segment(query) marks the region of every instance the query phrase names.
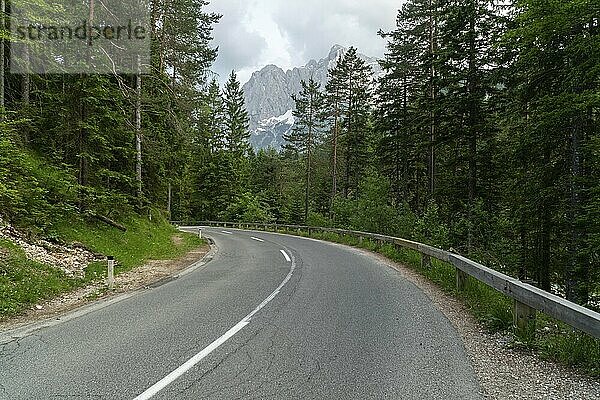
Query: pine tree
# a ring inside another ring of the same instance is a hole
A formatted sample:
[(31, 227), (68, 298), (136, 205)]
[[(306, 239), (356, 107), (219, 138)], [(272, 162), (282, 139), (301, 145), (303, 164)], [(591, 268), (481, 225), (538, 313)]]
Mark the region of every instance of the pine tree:
[(420, 210), (421, 189), (419, 181), (424, 165), (421, 161), (421, 153), (418, 145), (418, 131), (415, 127), (416, 112), (415, 108), (416, 78), (416, 45), (410, 36), (405, 34), (406, 29), (403, 25), (408, 18), (404, 14), (407, 10), (400, 10), (397, 17), (397, 29), (391, 32), (379, 32), (380, 36), (388, 40), (385, 57), (380, 62), (385, 74), (378, 80), (375, 120), (375, 126), (381, 137), (377, 146), (377, 152), (379, 165), (384, 175), (388, 177), (391, 183), (392, 203), (399, 205), (406, 202), (415, 210)]
[[(328, 99), (327, 104), (336, 108), (328, 111), (327, 115), (334, 115), (334, 138), (335, 144), (334, 149), (337, 159), (337, 148), (341, 143), (343, 147), (344, 176), (343, 193), (345, 198), (357, 195), (359, 184), (367, 164), (370, 142), (371, 82), (372, 69), (357, 55), (356, 48), (350, 47), (344, 56), (330, 72), (329, 79), (326, 89)], [(338, 169), (336, 164), (334, 170)]]
[(453, 227), (453, 235), (458, 242), (465, 243), (468, 251), (485, 239), (474, 233), (479, 231), (475, 215), (482, 202), (489, 214), (488, 221), (480, 221), (487, 224), (495, 213), (490, 201), (496, 190), (492, 164), (493, 154), (489, 153), (494, 147), (493, 113), (496, 108), (496, 94), (499, 83), (496, 79), (498, 61), (494, 47), (503, 31), (503, 18), (497, 0), (481, 0), (455, 1), (445, 1), (439, 11), (439, 66), (438, 70), (440, 91), (437, 101), (438, 106), (444, 113), (439, 117), (438, 140), (438, 192), (436, 198), (439, 204), (445, 203), (448, 212), (457, 223)]
[(224, 118), (225, 108), (224, 103), (218, 83), (214, 78), (210, 84), (206, 96), (205, 105), (206, 113), (205, 117), (206, 125), (205, 127), (208, 138), (208, 147), (212, 152), (222, 149), (224, 149), (226, 144), (224, 134)]
[(522, 268), (532, 273), (543, 289), (550, 289), (554, 274), (561, 274), (568, 299), (583, 303), (587, 301), (590, 288), (591, 270), (598, 262), (592, 238), (598, 233), (597, 211), (590, 195), (597, 191), (598, 183), (593, 174), (597, 174), (598, 156), (594, 151), (598, 139), (598, 74), (600, 62), (597, 8), (594, 1), (555, 1), (521, 0), (516, 3), (518, 13), (517, 24), (506, 36), (508, 48), (515, 56), (511, 71), (511, 111), (519, 132), (515, 158), (521, 160), (519, 178), (523, 240), (523, 252), (534, 255), (523, 259), (526, 265)]
[[(439, 20), (440, 8), (438, 0), (409, 0), (398, 12), (396, 29), (388, 33), (380, 33), (389, 40), (387, 54), (382, 64), (387, 73), (381, 80), (379, 90), (379, 126), (383, 137), (380, 146), (381, 155), (396, 165), (384, 167), (387, 175), (392, 174), (393, 192), (398, 193), (402, 190), (404, 201), (408, 201), (417, 212), (423, 211), (436, 192), (437, 166), (436, 155), (439, 144), (440, 115), (444, 114), (439, 112), (440, 79)], [(404, 171), (403, 189), (399, 182), (400, 171)], [(404, 168), (398, 164), (401, 159), (404, 163)]]
[(305, 159), (305, 187), (304, 210), (304, 221), (306, 222), (308, 218), (310, 199), (313, 153), (320, 140), (322, 124), (318, 117), (323, 107), (323, 95), (320, 89), (320, 85), (311, 77), (308, 82), (302, 80), (300, 93), (292, 96), (295, 103), (295, 109), (293, 113), (295, 120), (291, 134), (283, 136), (287, 143), (285, 147), (290, 150), (303, 155)]
[(225, 130), (226, 148), (231, 152), (241, 157), (249, 151), (249, 144), (248, 140), (250, 136), (249, 127), (249, 118), (245, 107), (243, 95), (240, 84), (234, 71), (232, 71), (226, 83), (224, 93), (225, 113), (224, 122)]

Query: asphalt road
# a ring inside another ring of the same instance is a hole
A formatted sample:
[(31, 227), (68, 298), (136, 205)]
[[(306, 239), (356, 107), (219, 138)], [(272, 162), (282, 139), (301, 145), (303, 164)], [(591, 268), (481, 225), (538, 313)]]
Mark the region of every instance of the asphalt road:
[(375, 258), (347, 247), (283, 235), (212, 228), (202, 231), (214, 240), (218, 250), (212, 261), (187, 275), (102, 308), (94, 307), (88, 313), (39, 330), (28, 336), (0, 345), (0, 399), (135, 399), (239, 399), (479, 399), (479, 387), (458, 335), (451, 325), (421, 291)]

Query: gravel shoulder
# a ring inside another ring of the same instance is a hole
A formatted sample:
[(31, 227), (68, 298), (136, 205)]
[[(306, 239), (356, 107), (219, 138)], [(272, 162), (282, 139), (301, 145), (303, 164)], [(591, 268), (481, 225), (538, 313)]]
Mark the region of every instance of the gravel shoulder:
[(8, 319), (0, 322), (0, 332), (11, 330), (40, 321), (55, 318), (95, 301), (107, 299), (138, 290), (154, 285), (179, 273), (206, 256), (211, 248), (208, 244), (190, 251), (177, 259), (169, 260), (151, 260), (142, 266), (115, 276), (115, 287), (113, 291), (108, 290), (105, 282), (100, 281), (64, 294), (56, 298), (37, 304), (23, 315)]
[(444, 292), (434, 284), (410, 268), (394, 262), (376, 253), (360, 250), (375, 256), (384, 264), (395, 269), (424, 292), (453, 325), (463, 339), (464, 345), (477, 376), (484, 398), (501, 400), (508, 399), (573, 399), (600, 400), (600, 382), (573, 369), (544, 360), (533, 354), (518, 350), (510, 346), (510, 339), (501, 334), (492, 334), (479, 324), (460, 301)]

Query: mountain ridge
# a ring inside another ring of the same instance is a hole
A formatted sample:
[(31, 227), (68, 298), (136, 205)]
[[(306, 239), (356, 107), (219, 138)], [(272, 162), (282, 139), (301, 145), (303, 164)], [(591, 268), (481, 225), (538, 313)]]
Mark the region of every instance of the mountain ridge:
[[(327, 82), (328, 70), (334, 67), (348, 49), (336, 43), (330, 50), (327, 56), (318, 60), (311, 59), (304, 66), (292, 68), (286, 71), (274, 64), (270, 64), (257, 71), (253, 72), (250, 79), (242, 87), (246, 106), (250, 119), (249, 123), (251, 134), (250, 143), (255, 150), (272, 147), (279, 151), (283, 143), (283, 136), (293, 128), (293, 119), (283, 118), (287, 113), (291, 114), (294, 107), (294, 102), (290, 95), (301, 92), (301, 80), (308, 80), (311, 76), (324, 88)], [(372, 67), (376, 76), (381, 70), (376, 59), (359, 53), (359, 57)]]

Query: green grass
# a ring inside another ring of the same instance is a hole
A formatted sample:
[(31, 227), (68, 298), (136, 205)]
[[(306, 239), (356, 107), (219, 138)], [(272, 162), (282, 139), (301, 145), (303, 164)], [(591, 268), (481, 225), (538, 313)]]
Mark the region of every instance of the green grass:
[(78, 286), (77, 280), (68, 278), (61, 270), (33, 261), (28, 260), (22, 249), (6, 240), (0, 240), (1, 261), (0, 266), (0, 318), (18, 314), (25, 308), (41, 300), (49, 298)]
[[(152, 221), (145, 217), (131, 216), (119, 222), (128, 228), (125, 233), (105, 223), (94, 221), (86, 221), (80, 218), (75, 218), (69, 221), (63, 221), (55, 226), (55, 232), (61, 239), (70, 242), (81, 242), (94, 251), (106, 255), (114, 256), (118, 264), (117, 273), (127, 271), (143, 264), (146, 260), (151, 259), (161, 260), (174, 258), (184, 254), (193, 248), (205, 243), (204, 241), (191, 234), (186, 234), (178, 231), (164, 219), (158, 218)], [(182, 240), (179, 245), (172, 240), (174, 236)]]
[(534, 339), (533, 346), (543, 358), (557, 361), (563, 364), (579, 367), (592, 376), (600, 379), (600, 341), (580, 332), (576, 332), (560, 322), (555, 325), (562, 326), (561, 331), (539, 335)]
[[(171, 259), (176, 258), (205, 243), (194, 235), (179, 232), (165, 220), (161, 218), (150, 221), (146, 217), (132, 216), (120, 222), (128, 228), (127, 233), (100, 222), (86, 220), (75, 216), (71, 219), (61, 221), (55, 225), (51, 237), (66, 242), (79, 242), (95, 252), (106, 255), (114, 255), (117, 262), (116, 275), (141, 265), (150, 259)], [(86, 267), (84, 277), (69, 277), (60, 269), (29, 260), (21, 248), (5, 240), (0, 240), (0, 320), (19, 314), (36, 304), (95, 281), (106, 278), (106, 266), (104, 262), (95, 262)]]
[[(513, 331), (512, 320), (512, 299), (480, 282), (469, 277), (465, 291), (457, 291), (455, 268), (447, 263), (432, 258), (430, 266), (425, 268), (421, 265), (421, 257), (418, 252), (388, 244), (380, 244), (367, 240), (360, 241), (356, 238), (330, 233), (313, 233), (310, 237), (362, 248), (377, 252), (392, 260), (412, 268), (436, 284), (446, 292), (460, 299), (481, 324), (494, 333), (499, 331), (514, 335), (515, 346), (520, 346), (537, 353), (540, 357), (574, 367), (593, 377), (600, 377), (600, 339), (596, 339), (584, 333), (574, 331), (568, 325), (540, 313), (537, 316), (537, 335), (525, 335)], [(310, 236), (301, 232), (300, 236)]]

